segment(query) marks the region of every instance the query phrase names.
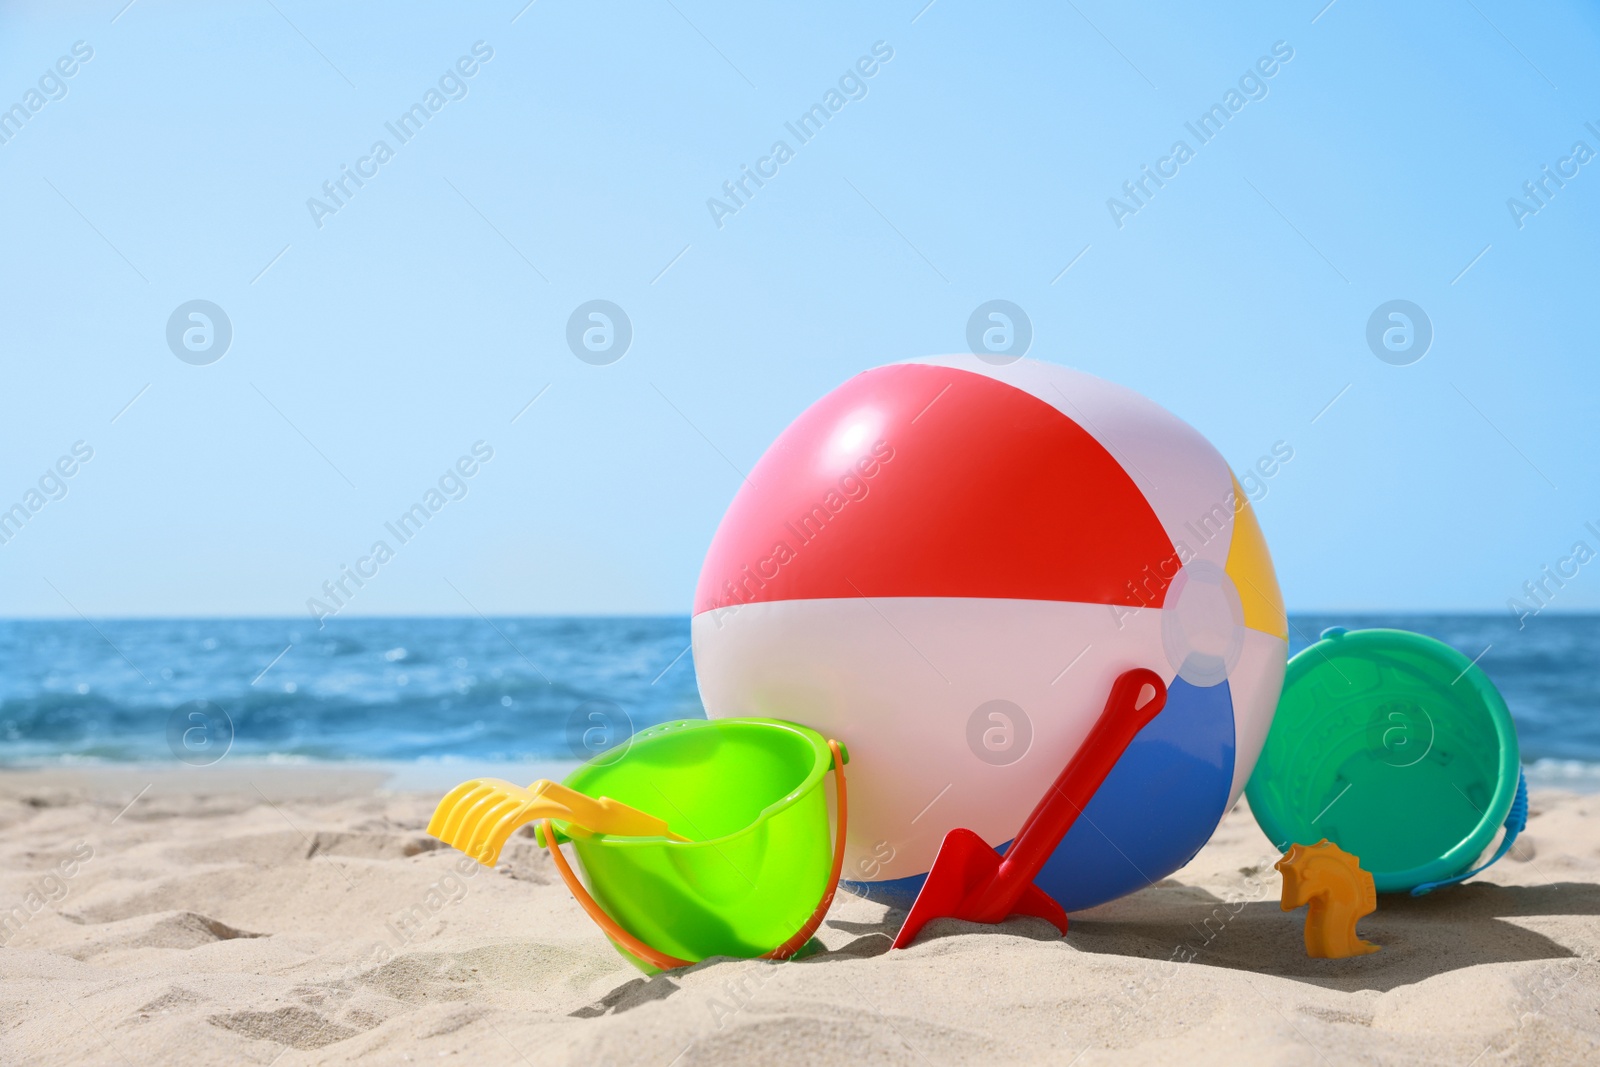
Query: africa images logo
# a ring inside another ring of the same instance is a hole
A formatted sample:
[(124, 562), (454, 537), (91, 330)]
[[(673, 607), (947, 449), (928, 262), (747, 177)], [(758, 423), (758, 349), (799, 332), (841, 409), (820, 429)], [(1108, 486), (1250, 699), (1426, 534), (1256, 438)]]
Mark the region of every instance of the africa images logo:
[(172, 312), (166, 326), (166, 339), (170, 350), (183, 362), (196, 366), (205, 366), (217, 362), (228, 352), (233, 336), (232, 323), (225, 311), (211, 300), (195, 299), (180, 305)]
[(756, 561), (754, 567), (747, 563), (721, 583), (721, 598), (712, 608), (711, 617), (720, 629), (725, 615), (756, 599), (768, 581), (776, 580), (784, 567), (796, 559), (804, 547), (823, 535), (851, 503), (866, 500), (871, 490), (871, 482), (896, 455), (894, 448), (885, 440), (879, 439), (853, 463), (844, 468), (834, 484), (799, 514), (786, 519), (776, 536), (769, 555)]
[[(812, 105), (793, 121), (783, 123), (784, 127), (794, 139), (796, 146), (803, 146), (822, 132), (824, 126), (850, 102), (863, 100), (868, 94), (867, 80), (876, 76), (884, 65), (894, 58), (895, 51), (886, 41), (880, 40), (872, 44), (871, 55), (863, 55), (837, 79), (836, 86), (826, 90), (821, 101)], [(738, 213), (767, 182), (777, 177), (781, 167), (795, 158), (797, 149), (781, 138), (772, 144), (767, 154), (757, 158), (753, 171), (749, 164), (741, 164), (739, 177), (724, 182), (722, 188), (725, 199), (713, 197), (707, 199), (706, 204), (711, 220), (720, 231), (725, 225), (725, 219)]]
[(1222, 99), (1200, 114), (1194, 121), (1185, 123), (1185, 128), (1195, 141), (1194, 148), (1184, 138), (1174, 142), (1166, 155), (1157, 159), (1153, 170), (1149, 164), (1141, 166), (1139, 176), (1123, 183), (1122, 189), (1125, 199), (1110, 196), (1105, 203), (1111, 220), (1120, 231), (1125, 225), (1125, 220), (1149, 205), (1156, 192), (1178, 176), (1181, 168), (1195, 157), (1198, 147), (1207, 144), (1220, 133), (1233, 116), (1242, 112), (1248, 103), (1265, 100), (1269, 93), (1268, 83), (1296, 54), (1287, 41), (1279, 40), (1272, 45), (1271, 55), (1263, 55), (1237, 79), (1236, 87), (1231, 86), (1222, 94)]
[(393, 147), (384, 139), (375, 140), (367, 153), (356, 160), (353, 167), (342, 163), (338, 176), (322, 183), (323, 198), (312, 196), (305, 201), (310, 217), (317, 229), (323, 229), (325, 217), (337, 214), (367, 182), (379, 175), (381, 166), (395, 158), (397, 148), (412, 140), (434, 116), (444, 110), (447, 102), (465, 100), (469, 91), (468, 83), (495, 55), (494, 49), (482, 39), (472, 44), (471, 55), (463, 55), (438, 78), (436, 86), (429, 86), (420, 99), (384, 127), (395, 140)]

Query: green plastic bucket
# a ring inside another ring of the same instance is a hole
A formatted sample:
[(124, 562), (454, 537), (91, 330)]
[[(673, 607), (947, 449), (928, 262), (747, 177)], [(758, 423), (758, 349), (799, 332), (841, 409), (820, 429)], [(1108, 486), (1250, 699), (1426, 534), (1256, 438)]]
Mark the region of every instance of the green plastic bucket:
[(1280, 851), (1326, 838), (1358, 857), (1380, 892), (1423, 891), (1476, 873), (1468, 870), (1504, 824), (1508, 833), (1494, 859), (1503, 855), (1527, 818), (1516, 731), (1504, 700), (1482, 671), (1460, 652), (1430, 637), (1398, 630), (1333, 628), (1289, 662), (1282, 697), (1246, 792), (1257, 823)]
[[(811, 916), (829, 887), (833, 848), (824, 780), (833, 765), (827, 740), (810, 728), (769, 718), (671, 721), (637, 733), (624, 750), (602, 753), (573, 772), (563, 784), (594, 797), (609, 797), (666, 820), (673, 831), (691, 840), (574, 834), (561, 822), (554, 823), (560, 836), (572, 842), (591, 896), (626, 931), (659, 952), (693, 962), (713, 956), (758, 957), (785, 943)], [(657, 969), (619, 946), (619, 951), (647, 972)]]

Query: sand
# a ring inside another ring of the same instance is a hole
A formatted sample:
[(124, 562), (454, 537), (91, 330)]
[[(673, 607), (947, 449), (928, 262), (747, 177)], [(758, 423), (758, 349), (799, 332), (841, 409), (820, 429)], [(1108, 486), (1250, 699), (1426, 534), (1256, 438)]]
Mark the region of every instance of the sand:
[(1600, 797), (1538, 790), (1524, 846), (1475, 883), (1416, 900), (1385, 897), (1360, 932), (1384, 950), (1349, 961), (1308, 960), (1300, 943), (1303, 912), (1281, 913), (1274, 852), (1241, 804), (1191, 865), (1155, 887), (1075, 917), (1065, 939), (1037, 920), (1016, 919), (994, 928), (941, 920), (910, 951), (887, 952), (897, 916), (859, 898), (840, 897), (820, 933), (827, 952), (788, 964), (725, 959), (646, 979), (620, 958), (583, 916), (531, 839), (514, 838), (498, 870), (478, 869), (422, 832), (437, 793), (386, 791), (380, 770), (318, 770), (227, 763), (197, 775), (139, 769), (0, 773), (0, 919), (22, 908), (0, 939), (0, 1064), (480, 1064), (956, 1063), (1410, 1063), (1471, 1064), (1600, 1062)]

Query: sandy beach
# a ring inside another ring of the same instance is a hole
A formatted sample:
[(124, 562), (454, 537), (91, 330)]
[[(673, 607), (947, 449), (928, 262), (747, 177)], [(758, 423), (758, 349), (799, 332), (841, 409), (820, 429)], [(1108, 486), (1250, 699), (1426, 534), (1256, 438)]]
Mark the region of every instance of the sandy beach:
[(1280, 912), (1274, 851), (1241, 803), (1192, 863), (1159, 885), (1075, 917), (1065, 939), (1037, 920), (1015, 919), (995, 928), (941, 920), (909, 952), (887, 952), (899, 916), (863, 900), (841, 895), (820, 933), (826, 952), (788, 964), (723, 959), (647, 979), (625, 962), (582, 915), (531, 838), (514, 837), (498, 870), (481, 869), (423, 833), (437, 793), (390, 790), (380, 770), (226, 765), (198, 774), (110, 769), (3, 772), (0, 785), (0, 1064), (306, 1064), (451, 1062), (681, 1065), (766, 1062), (969, 1063), (1411, 1063), (1472, 1064), (1596, 1062), (1600, 1055), (1600, 841), (1595, 796), (1536, 790), (1530, 827), (1513, 855), (1475, 883), (1420, 899), (1384, 897), (1359, 932), (1384, 950), (1349, 962), (1308, 960), (1300, 943), (1303, 912)]

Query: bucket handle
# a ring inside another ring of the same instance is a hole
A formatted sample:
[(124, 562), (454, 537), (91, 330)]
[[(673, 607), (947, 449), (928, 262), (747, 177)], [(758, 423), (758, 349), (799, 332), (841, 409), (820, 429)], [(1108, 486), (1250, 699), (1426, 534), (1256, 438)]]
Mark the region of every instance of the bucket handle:
[[(678, 958), (656, 950), (627, 931), (601, 908), (578, 879), (560, 849), (552, 821), (544, 818), (542, 825), (545, 841), (562, 880), (582, 908), (611, 939), (633, 955), (662, 970), (669, 970), (689, 966), (694, 962)], [(838, 742), (830, 739), (829, 744), (835, 776), (837, 809), (835, 842), (828, 886), (812, 915), (793, 936), (759, 958), (787, 960), (809, 941), (824, 918), (835, 896), (841, 875), (847, 828), (847, 798), (844, 768), (845, 758)]]
[(1506, 855), (1521, 832), (1525, 829), (1529, 813), (1529, 799), (1525, 774), (1519, 770), (1519, 779), (1513, 802), (1504, 824), (1505, 833), (1497, 850), (1489, 860), (1476, 868), (1450, 878), (1418, 885), (1410, 890), (1411, 897), (1424, 895), (1440, 887), (1459, 883), (1482, 872)]

